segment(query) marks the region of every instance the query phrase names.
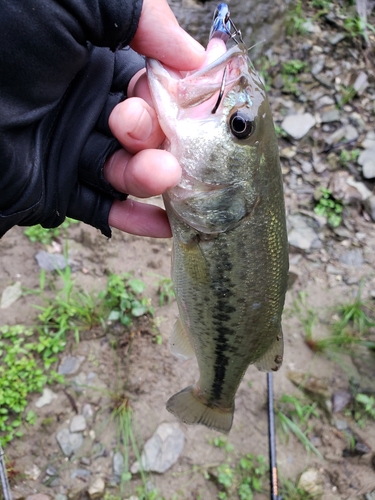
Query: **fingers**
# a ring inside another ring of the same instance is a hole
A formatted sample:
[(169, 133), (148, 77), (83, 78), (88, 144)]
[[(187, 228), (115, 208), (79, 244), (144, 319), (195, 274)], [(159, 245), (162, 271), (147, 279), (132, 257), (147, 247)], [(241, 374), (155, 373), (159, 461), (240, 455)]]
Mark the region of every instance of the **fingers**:
[(127, 200), (122, 202), (115, 200), (111, 208), (108, 221), (110, 226), (134, 235), (161, 238), (166, 238), (171, 237), (171, 231), (167, 217), (166, 212), (162, 209), (153, 205), (144, 204), (128, 198)]
[(136, 153), (142, 149), (151, 148), (157, 148), (162, 143), (164, 136), (159, 124), (156, 113), (152, 107), (141, 98), (133, 97), (122, 102), (115, 107), (109, 117), (109, 126), (113, 134), (129, 153)]
[(181, 70), (191, 70), (195, 69), (201, 65), (204, 59), (204, 48), (180, 27), (173, 13), (165, 0), (144, 0), (140, 19), (137, 31), (131, 45), (134, 50), (146, 56), (155, 58), (171, 67)]
[(181, 169), (175, 157), (166, 151), (149, 149), (150, 150), (143, 150), (133, 156), (124, 150), (120, 150), (113, 154), (106, 163), (104, 169), (104, 175), (106, 180), (118, 191), (126, 193), (142, 198), (161, 194), (178, 183), (181, 176)]

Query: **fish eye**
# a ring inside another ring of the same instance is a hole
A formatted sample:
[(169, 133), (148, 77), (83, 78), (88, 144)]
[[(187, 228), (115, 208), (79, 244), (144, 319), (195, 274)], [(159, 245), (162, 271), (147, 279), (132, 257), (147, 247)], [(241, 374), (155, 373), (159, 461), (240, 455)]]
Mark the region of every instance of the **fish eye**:
[(229, 125), (232, 133), (236, 138), (240, 139), (244, 139), (248, 137), (252, 133), (254, 129), (254, 119), (252, 116), (240, 111), (235, 111), (231, 116), (229, 121)]

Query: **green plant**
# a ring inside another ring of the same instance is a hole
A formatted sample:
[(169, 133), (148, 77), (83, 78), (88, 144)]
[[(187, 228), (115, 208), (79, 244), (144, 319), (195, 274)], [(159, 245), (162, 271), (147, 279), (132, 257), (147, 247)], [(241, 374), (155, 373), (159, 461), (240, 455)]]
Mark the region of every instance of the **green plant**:
[(108, 278), (107, 286), (105, 291), (100, 293), (99, 296), (103, 301), (104, 306), (109, 312), (107, 319), (109, 321), (118, 321), (125, 326), (129, 326), (132, 322), (133, 318), (137, 318), (146, 314), (153, 315), (154, 312), (149, 299), (140, 296), (145, 289), (145, 284), (141, 280), (134, 278), (129, 274), (125, 274), (121, 275), (111, 274)]
[(293, 311), (297, 316), (301, 323), (305, 333), (305, 341), (308, 346), (314, 351), (315, 342), (313, 339), (313, 330), (318, 321), (318, 316), (316, 311), (308, 306), (307, 299), (307, 293), (303, 291), (299, 293), (297, 298), (293, 299)]
[(319, 215), (327, 218), (327, 223), (334, 228), (339, 226), (342, 220), (343, 206), (342, 202), (334, 199), (330, 190), (322, 187), (319, 191), (317, 204), (314, 209), (315, 213)]
[(282, 498), (289, 500), (312, 500), (318, 497), (322, 494), (313, 495), (309, 493), (298, 487), (298, 481), (297, 484), (290, 480), (281, 477), (281, 482), (280, 491)]
[(286, 35), (291, 36), (301, 34), (305, 34), (306, 30), (304, 26), (306, 22), (306, 19), (303, 14), (304, 12), (304, 6), (302, 0), (298, 0), (295, 4), (287, 14), (286, 23)]
[(171, 278), (163, 277), (161, 276), (157, 284), (157, 293), (159, 296), (159, 305), (162, 306), (165, 304), (171, 303), (173, 299), (174, 301), (175, 295)]
[(280, 431), (286, 439), (291, 431), (297, 437), (308, 451), (315, 453), (320, 459), (322, 456), (307, 436), (313, 425), (308, 421), (313, 417), (319, 418), (320, 414), (317, 409), (317, 403), (311, 403), (310, 401), (306, 401), (294, 396), (283, 394), (277, 404), (275, 412)]
[(359, 427), (364, 428), (366, 423), (370, 419), (375, 421), (375, 397), (365, 394), (361, 393), (357, 393), (353, 401), (351, 413), (354, 419), (357, 423)]
[(44, 228), (40, 225), (31, 226), (24, 230), (24, 234), (29, 238), (31, 242), (39, 242), (46, 245), (51, 243), (56, 238), (60, 237), (62, 231), (66, 237), (66, 231), (70, 225), (80, 223), (77, 220), (66, 217), (63, 223), (59, 226), (55, 228)]
[(297, 59), (292, 59), (282, 64), (282, 73), (286, 75), (296, 75), (304, 71), (307, 67), (307, 63), (301, 60)]
[(342, 166), (344, 167), (348, 166), (348, 164), (352, 162), (356, 162), (360, 154), (360, 150), (358, 149), (348, 150), (344, 149), (340, 152), (340, 156), (339, 159)]
[[(62, 377), (52, 370), (48, 371), (43, 364), (39, 354), (43, 351), (45, 338), (43, 334), (37, 335), (34, 329), (19, 325), (10, 326), (6, 325), (0, 328), (0, 444), (4, 445), (16, 437), (22, 436), (21, 424), (25, 422), (32, 426), (36, 419), (36, 414), (31, 410), (25, 415), (28, 395), (33, 392), (41, 392), (48, 382), (63, 381)], [(45, 358), (44, 365), (50, 365), (49, 359)]]
[(66, 341), (66, 333), (73, 332), (77, 343), (80, 337), (80, 332), (84, 329), (88, 330), (101, 323), (100, 299), (92, 294), (82, 291), (76, 290), (75, 281), (72, 277), (71, 269), (68, 265), (63, 271), (58, 270), (57, 272), (62, 281), (63, 285), (61, 289), (57, 292), (54, 298), (48, 297), (45, 293), (45, 281), (44, 272), (41, 273), (41, 283), (39, 293), (45, 302), (45, 306), (34, 306), (39, 310), (38, 319), (40, 323), (38, 330), (48, 335), (48, 341), (44, 349), (45, 355), (50, 356), (50, 352), (56, 353), (61, 351)]

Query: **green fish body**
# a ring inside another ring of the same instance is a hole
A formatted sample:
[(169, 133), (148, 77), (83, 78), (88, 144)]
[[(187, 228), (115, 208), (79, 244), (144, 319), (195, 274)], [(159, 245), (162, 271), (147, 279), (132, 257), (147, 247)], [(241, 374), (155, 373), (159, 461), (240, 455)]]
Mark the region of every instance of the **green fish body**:
[[(167, 137), (165, 147), (176, 156), (183, 168), (180, 184), (164, 193), (164, 201), (172, 229), (174, 244), (172, 264), (172, 276), (180, 315), (171, 337), (170, 344), (173, 353), (185, 360), (195, 354), (199, 367), (199, 379), (195, 386), (189, 387), (169, 398), (167, 409), (188, 424), (199, 423), (227, 433), (232, 426), (235, 394), (248, 365), (254, 364), (262, 371), (278, 370), (283, 360), (283, 339), (281, 321), (288, 276), (288, 249), (282, 179), (277, 142), (270, 108), (264, 86), (249, 60), (246, 47), (240, 43), (207, 67), (179, 78), (153, 59), (147, 62), (149, 85), (161, 125)], [(221, 89), (223, 98), (217, 98)]]

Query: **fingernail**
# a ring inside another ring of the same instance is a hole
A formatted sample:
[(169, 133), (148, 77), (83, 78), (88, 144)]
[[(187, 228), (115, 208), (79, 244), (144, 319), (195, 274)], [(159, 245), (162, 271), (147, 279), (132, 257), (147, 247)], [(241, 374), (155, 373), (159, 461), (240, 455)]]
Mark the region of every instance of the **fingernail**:
[(127, 134), (133, 139), (141, 141), (146, 141), (150, 136), (152, 132), (152, 120), (148, 112), (143, 108), (141, 113), (132, 131)]

